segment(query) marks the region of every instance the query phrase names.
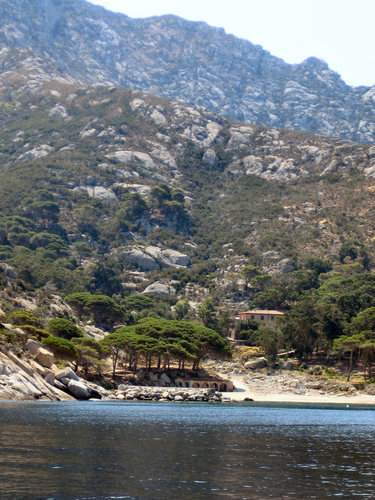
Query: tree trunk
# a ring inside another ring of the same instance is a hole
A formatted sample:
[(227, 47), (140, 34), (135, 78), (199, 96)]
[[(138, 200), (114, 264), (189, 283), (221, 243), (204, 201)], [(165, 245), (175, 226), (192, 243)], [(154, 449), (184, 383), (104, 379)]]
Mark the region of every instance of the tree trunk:
[(351, 373), (352, 369), (353, 355), (353, 349), (351, 349), (350, 354), (349, 367), (348, 371), (347, 382), (351, 381), (350, 380)]

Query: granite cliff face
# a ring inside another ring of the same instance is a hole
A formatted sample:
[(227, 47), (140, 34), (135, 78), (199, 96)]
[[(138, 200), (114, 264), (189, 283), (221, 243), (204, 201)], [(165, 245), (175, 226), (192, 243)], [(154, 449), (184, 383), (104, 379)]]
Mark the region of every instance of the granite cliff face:
[(264, 51), (261, 47), (227, 34), (221, 29), (211, 27), (204, 23), (191, 22), (172, 16), (144, 19), (133, 19), (121, 14), (115, 14), (81, 0), (0, 0), (0, 43), (3, 48), (1, 62), (2, 72), (14, 65), (46, 69), (47, 76), (52, 70), (60, 79), (69, 80), (75, 79), (86, 83), (105, 82), (146, 91), (210, 109), (223, 115), (243, 121), (277, 127), (300, 130), (369, 143), (375, 141), (375, 122), (374, 115), (375, 87), (350, 87), (321, 60), (310, 58), (300, 64), (290, 65)]

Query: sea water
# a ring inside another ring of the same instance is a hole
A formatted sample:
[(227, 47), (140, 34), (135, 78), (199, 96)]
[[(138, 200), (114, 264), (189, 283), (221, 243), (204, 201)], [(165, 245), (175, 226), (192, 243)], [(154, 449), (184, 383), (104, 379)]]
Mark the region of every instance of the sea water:
[(258, 405), (251, 403), (184, 403), (120, 402), (18, 403), (0, 402), (0, 499), (106, 499), (214, 499), (219, 498), (243, 499), (292, 498), (305, 499), (346, 498), (375, 498), (375, 409), (329, 406)]

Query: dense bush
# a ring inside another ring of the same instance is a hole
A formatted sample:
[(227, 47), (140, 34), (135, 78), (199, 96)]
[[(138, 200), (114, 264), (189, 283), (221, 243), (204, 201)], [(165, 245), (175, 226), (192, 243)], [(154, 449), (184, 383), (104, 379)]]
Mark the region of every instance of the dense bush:
[(7, 320), (11, 323), (15, 325), (31, 325), (36, 327), (41, 326), (41, 324), (40, 319), (34, 316), (31, 312), (23, 310), (13, 311), (9, 316)]
[(81, 329), (74, 324), (74, 323), (67, 319), (61, 318), (54, 318), (49, 321), (47, 327), (49, 332), (54, 335), (65, 339), (70, 340), (74, 337), (83, 337), (83, 333)]
[(55, 353), (57, 357), (71, 358), (74, 359), (78, 357), (78, 349), (72, 341), (60, 337), (56, 337), (51, 335), (42, 340), (42, 345), (50, 349)]

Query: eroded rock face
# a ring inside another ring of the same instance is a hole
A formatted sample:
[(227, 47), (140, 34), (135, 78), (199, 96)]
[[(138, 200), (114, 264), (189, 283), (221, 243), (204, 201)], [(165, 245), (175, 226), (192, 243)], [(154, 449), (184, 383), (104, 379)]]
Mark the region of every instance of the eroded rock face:
[(187, 255), (172, 249), (166, 249), (162, 250), (161, 248), (153, 246), (139, 248), (135, 247), (126, 249), (120, 252), (120, 257), (122, 261), (136, 265), (141, 271), (152, 271), (158, 268), (173, 267), (187, 267), (190, 263), (190, 259)]
[(6, 353), (0, 352), (0, 400), (30, 400), (37, 399), (60, 400), (69, 400), (73, 398), (55, 388), (50, 385), (49, 380), (45, 380), (48, 375), (51, 381), (50, 370), (45, 374), (43, 368), (40, 374), (31, 363), (25, 360), (21, 360), (11, 353)]

